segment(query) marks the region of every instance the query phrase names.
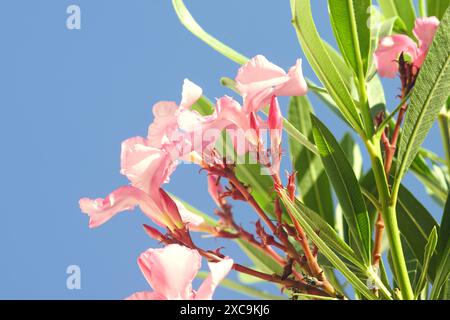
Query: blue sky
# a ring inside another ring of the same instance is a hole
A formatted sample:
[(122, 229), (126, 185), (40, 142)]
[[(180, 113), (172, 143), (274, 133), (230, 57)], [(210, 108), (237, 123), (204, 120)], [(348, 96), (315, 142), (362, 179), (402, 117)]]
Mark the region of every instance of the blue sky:
[[(159, 100), (180, 100), (182, 81), (187, 78), (200, 85), (210, 99), (232, 93), (219, 85), (220, 76), (235, 77), (238, 66), (213, 50), (186, 31), (179, 22), (168, 0), (67, 1), (63, 0), (29, 1), (3, 1), (0, 16), (0, 35), (2, 40), (0, 85), (3, 89), (0, 98), (0, 131), (3, 141), (0, 165), (2, 169), (0, 229), (0, 298), (49, 299), (120, 299), (134, 292), (148, 289), (136, 263), (137, 256), (146, 249), (158, 245), (144, 234), (141, 225), (149, 220), (137, 211), (120, 215), (98, 229), (88, 230), (88, 219), (78, 209), (78, 199), (85, 196), (102, 197), (128, 181), (119, 172), (120, 143), (127, 138), (145, 134), (152, 117), (151, 106)], [(208, 1), (190, 0), (187, 5), (200, 24), (211, 33), (246, 56), (261, 54), (287, 70), (302, 54), (290, 21), (289, 1), (248, 0)], [(215, 205), (206, 192), (206, 178), (194, 166), (186, 165), (179, 168), (166, 188), (208, 213), (213, 211)], [(349, 130), (316, 99), (311, 97), (316, 112), (339, 138)], [(325, 1), (313, 1), (319, 30), (324, 38), (333, 43)], [(71, 3), (81, 7), (81, 30), (67, 30), (66, 25), (66, 9)], [(81, 290), (67, 290), (66, 285), (66, 267), (74, 264), (81, 267)], [(408, 176), (408, 185), (437, 217), (441, 210), (430, 201), (420, 185)], [(399, 84), (389, 80), (385, 85), (390, 108), (397, 104), (395, 98)], [(425, 144), (441, 155), (438, 130), (434, 127)], [(224, 252), (244, 263), (249, 263), (236, 246), (227, 243)], [(245, 205), (237, 204), (236, 209), (246, 222), (255, 221), (253, 214)], [(225, 289), (218, 289), (216, 298), (240, 298), (244, 297)], [(198, 240), (211, 248), (221, 246), (223, 242)], [(305, 75), (314, 78), (311, 69), (304, 60)]]

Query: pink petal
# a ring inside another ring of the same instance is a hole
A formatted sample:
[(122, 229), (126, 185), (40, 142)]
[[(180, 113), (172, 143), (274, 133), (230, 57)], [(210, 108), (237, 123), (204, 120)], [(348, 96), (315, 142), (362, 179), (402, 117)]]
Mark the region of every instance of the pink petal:
[(92, 199), (84, 198), (80, 199), (79, 204), (82, 212), (88, 214), (90, 218), (89, 227), (94, 228), (99, 226), (106, 222), (118, 213), (125, 211), (134, 209), (138, 204), (144, 213), (160, 225), (165, 225), (168, 223), (166, 218), (161, 214), (159, 209), (156, 205), (151, 197), (139, 189), (129, 186), (124, 186), (114, 191), (104, 199)]
[(195, 300), (211, 300), (215, 290), (220, 283), (228, 274), (232, 268), (234, 263), (232, 259), (227, 258), (217, 263), (208, 263), (209, 268), (211, 272), (208, 276), (204, 281), (195, 295)]
[(201, 265), (201, 257), (197, 251), (177, 244), (171, 244), (162, 249), (150, 249), (143, 253), (138, 259), (138, 263), (144, 275), (148, 282), (157, 293), (169, 300), (174, 300), (178, 299), (189, 300), (193, 297), (192, 283)]
[(392, 36), (386, 37), (380, 40), (378, 47), (375, 53), (375, 60), (378, 72), (382, 77), (394, 78), (398, 71), (398, 58), (402, 52), (409, 55), (413, 61), (417, 58), (418, 52), (417, 46), (415, 42), (407, 36), (403, 35), (396, 35)]
[(250, 119), (249, 115), (245, 113), (239, 103), (233, 99), (227, 96), (218, 99), (215, 112), (211, 115), (207, 116), (201, 116), (198, 112), (190, 110), (184, 110), (178, 114), (178, 122), (181, 129), (190, 134), (190, 141), (192, 150), (196, 151), (201, 154), (210, 147), (212, 147), (220, 136), (221, 132), (226, 129), (240, 129), (243, 133), (250, 128)]
[(239, 69), (236, 79), (236, 86), (244, 98), (244, 108), (246, 113), (255, 112), (268, 103), (272, 95), (302, 95), (306, 94), (307, 88), (301, 69), (301, 60), (298, 60), (295, 66), (290, 69), (288, 74), (282, 69), (269, 61), (263, 55), (259, 55), (251, 59), (251, 60)]
[(415, 26), (413, 30), (414, 35), (415, 35), (419, 42), (419, 48), (429, 48), (433, 40), (435, 34), (438, 28), (440, 23), (438, 19), (434, 17), (430, 17), (420, 18), (416, 19)]
[(416, 19), (415, 27), (413, 31), (414, 34), (418, 40), (419, 44), (419, 53), (417, 58), (414, 62), (415, 65), (420, 68), (424, 61), (428, 52), (429, 48), (433, 41), (434, 36), (439, 26), (439, 20), (435, 17), (427, 17), (425, 18), (420, 18)]
[(157, 192), (162, 184), (168, 182), (170, 176), (177, 164), (174, 154), (169, 153), (166, 149), (157, 148), (150, 145), (149, 141), (141, 137), (135, 137), (124, 141), (122, 144), (121, 161), (121, 173), (127, 176), (127, 178), (131, 181), (132, 185), (150, 194)]
[(182, 203), (176, 199), (173, 199), (177, 206), (178, 210), (183, 222), (191, 229), (195, 229), (195, 227), (199, 227), (201, 225), (205, 222), (204, 218), (194, 213), (186, 208), (183, 203)]
[(180, 108), (183, 109), (189, 109), (202, 95), (202, 89), (198, 86), (187, 79), (185, 79), (184, 82), (182, 92), (182, 99), (180, 104)]
[(126, 300), (166, 300), (165, 298), (158, 293), (154, 292), (137, 292), (132, 295), (126, 298)]
[(303, 76), (302, 67), (302, 60), (298, 59), (295, 66), (291, 67), (288, 73), (289, 80), (281, 87), (274, 93), (278, 96), (302, 96), (306, 94), (308, 90), (307, 84)]
[(148, 130), (148, 140), (150, 145), (154, 147), (160, 147), (164, 144), (170, 143), (172, 140), (174, 132), (177, 130), (177, 115), (178, 107), (175, 102), (166, 101), (162, 101), (157, 103), (153, 106), (153, 111), (154, 119)]

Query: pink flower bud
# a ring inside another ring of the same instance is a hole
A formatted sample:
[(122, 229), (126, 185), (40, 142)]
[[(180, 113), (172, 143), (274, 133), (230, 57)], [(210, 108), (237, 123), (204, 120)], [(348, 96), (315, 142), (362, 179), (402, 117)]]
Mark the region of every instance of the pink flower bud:
[(156, 229), (148, 225), (144, 224), (143, 226), (145, 231), (151, 238), (161, 242), (165, 240), (165, 236), (160, 232)]
[(270, 130), (281, 130), (283, 126), (282, 123), (282, 116), (278, 101), (276, 97), (277, 96), (272, 96), (271, 103), (270, 101), (270, 106), (268, 118), (268, 126)]
[(178, 228), (182, 228), (184, 227), (184, 223), (182, 219), (177, 206), (174, 200), (161, 188), (159, 190), (161, 197), (162, 204), (163, 214), (166, 214), (170, 219), (173, 224)]

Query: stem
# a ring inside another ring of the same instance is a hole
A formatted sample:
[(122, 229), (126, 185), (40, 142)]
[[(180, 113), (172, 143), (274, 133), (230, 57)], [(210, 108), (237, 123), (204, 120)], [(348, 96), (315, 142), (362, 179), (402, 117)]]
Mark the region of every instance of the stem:
[[(302, 289), (308, 292), (313, 288), (302, 282), (290, 279), (283, 279), (277, 275), (264, 273), (235, 263), (233, 266), (234, 270), (239, 272), (244, 273), (263, 280), (280, 284), (284, 285), (288, 287), (293, 287)], [(318, 291), (320, 290), (315, 289)]]
[(301, 265), (301, 259), (298, 253), (294, 247), (290, 242), (287, 235), (282, 228), (277, 228), (273, 222), (269, 218), (253, 197), (248, 191), (246, 187), (236, 178), (234, 174), (230, 174), (227, 178), (241, 193), (249, 204), (254, 208), (258, 215), (265, 223), (270, 229), (273, 234), (278, 236), (281, 241), (286, 248), (286, 252), (296, 261)]
[(413, 292), (409, 278), (402, 246), (401, 243), (400, 232), (398, 226), (396, 214), (396, 207), (397, 199), (395, 195), (391, 198), (385, 172), (379, 143), (375, 139), (372, 141), (365, 141), (366, 147), (369, 153), (371, 160), (376, 183), (379, 193), (382, 210), (381, 214), (384, 222), (392, 254), (394, 269), (394, 274), (397, 275), (397, 281), (405, 299), (410, 300), (414, 298)]
[(442, 140), (445, 154), (446, 164), (449, 171), (450, 169), (450, 135), (449, 120), (449, 116), (447, 112), (445, 107), (443, 107), (438, 117), (438, 121)]
[(384, 215), (383, 216), (390, 245), (390, 246), (394, 268), (394, 273), (397, 277), (397, 281), (399, 285), (403, 298), (407, 300), (414, 300), (414, 295), (413, 290), (411, 285), (406, 264), (400, 237), (400, 232), (398, 228), (396, 213), (395, 203), (388, 206)]
[(370, 112), (370, 108), (368, 102), (368, 98), (366, 88), (365, 77), (363, 73), (362, 66), (359, 71), (358, 80), (360, 100), (360, 109), (362, 114), (364, 125), (365, 135), (368, 137), (372, 137), (374, 133), (374, 126), (372, 116)]
[[(223, 287), (248, 296), (266, 300), (285, 300), (286, 297), (271, 294), (265, 291), (260, 290), (259, 288), (255, 288), (251, 286), (242, 284), (226, 278), (221, 281), (220, 285)], [(197, 279), (205, 279), (209, 276), (209, 272), (200, 271), (197, 275)], [(321, 298), (326, 299), (326, 296)]]

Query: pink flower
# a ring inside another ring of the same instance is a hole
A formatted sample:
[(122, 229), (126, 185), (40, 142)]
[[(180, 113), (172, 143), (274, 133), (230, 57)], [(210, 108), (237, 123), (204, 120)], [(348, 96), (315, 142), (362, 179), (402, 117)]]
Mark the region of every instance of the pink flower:
[(174, 140), (174, 136), (179, 128), (178, 123), (178, 115), (181, 110), (187, 110), (202, 96), (202, 89), (198, 86), (187, 79), (184, 80), (182, 95), (182, 99), (179, 106), (174, 101), (162, 101), (155, 104), (153, 108), (154, 119), (148, 130), (148, 139), (151, 145), (156, 147), (160, 147), (165, 144), (170, 143)]
[(288, 73), (279, 67), (269, 61), (263, 55), (257, 55), (240, 68), (236, 77), (237, 88), (244, 98), (244, 108), (246, 113), (255, 112), (270, 102), (270, 98), (274, 95), (279, 96), (301, 96), (307, 94), (307, 85), (302, 72), (302, 60), (298, 59), (295, 66), (291, 67)]
[(426, 18), (417, 18), (413, 32), (418, 41), (418, 44), (406, 35), (395, 35), (383, 38), (380, 41), (377, 49), (375, 53), (375, 60), (378, 72), (381, 76), (391, 78), (395, 77), (399, 66), (397, 61), (401, 53), (408, 55), (412, 62), (417, 68), (421, 67), (425, 59), (439, 25), (439, 20), (435, 17), (430, 17)]
[(153, 289), (153, 292), (137, 292), (126, 299), (132, 300), (202, 300), (211, 299), (216, 288), (233, 267), (233, 260), (228, 257), (217, 263), (208, 263), (211, 273), (205, 280), (197, 291), (193, 290), (192, 283), (200, 268), (201, 264), (201, 257), (197, 251), (177, 244), (171, 244), (162, 249), (149, 249), (140, 256), (138, 260), (138, 264), (147, 281)]
[(201, 226), (205, 222), (203, 218), (187, 210), (181, 202), (172, 200), (164, 190), (160, 189), (156, 192), (158, 196), (151, 196), (139, 189), (131, 186), (123, 186), (109, 194), (105, 199), (100, 198), (96, 199), (83, 198), (79, 200), (80, 209), (90, 217), (89, 228), (96, 228), (103, 224), (120, 212), (131, 210), (138, 206), (141, 208), (142, 212), (157, 224), (161, 226), (167, 227), (172, 230), (182, 227), (185, 224), (194, 229)]
[(161, 185), (168, 182), (170, 177), (177, 165), (177, 161), (181, 153), (190, 143), (185, 133), (179, 132), (177, 116), (180, 108), (189, 108), (201, 96), (202, 92), (200, 88), (186, 79), (183, 86), (182, 100), (179, 107), (173, 102), (160, 102), (154, 105), (153, 112), (155, 117), (154, 122), (150, 125), (147, 138), (135, 137), (126, 140), (122, 143), (121, 160), (121, 171), (130, 181), (132, 185), (119, 188), (104, 199), (94, 199), (82, 198), (79, 203), (81, 210), (90, 216), (90, 228), (98, 227), (120, 212), (132, 209), (138, 205), (144, 213), (159, 225), (171, 228), (181, 227), (186, 223), (190, 229), (195, 229), (203, 224), (204, 219), (187, 210), (179, 201), (175, 202), (161, 189)]
[(177, 164), (171, 151), (176, 148), (176, 144), (171, 145), (167, 144), (163, 147), (154, 147), (149, 140), (141, 137), (135, 137), (124, 141), (122, 144), (121, 159), (121, 173), (127, 177), (133, 186), (138, 188), (151, 195), (160, 188), (162, 184), (168, 182), (171, 174), (174, 171)]

